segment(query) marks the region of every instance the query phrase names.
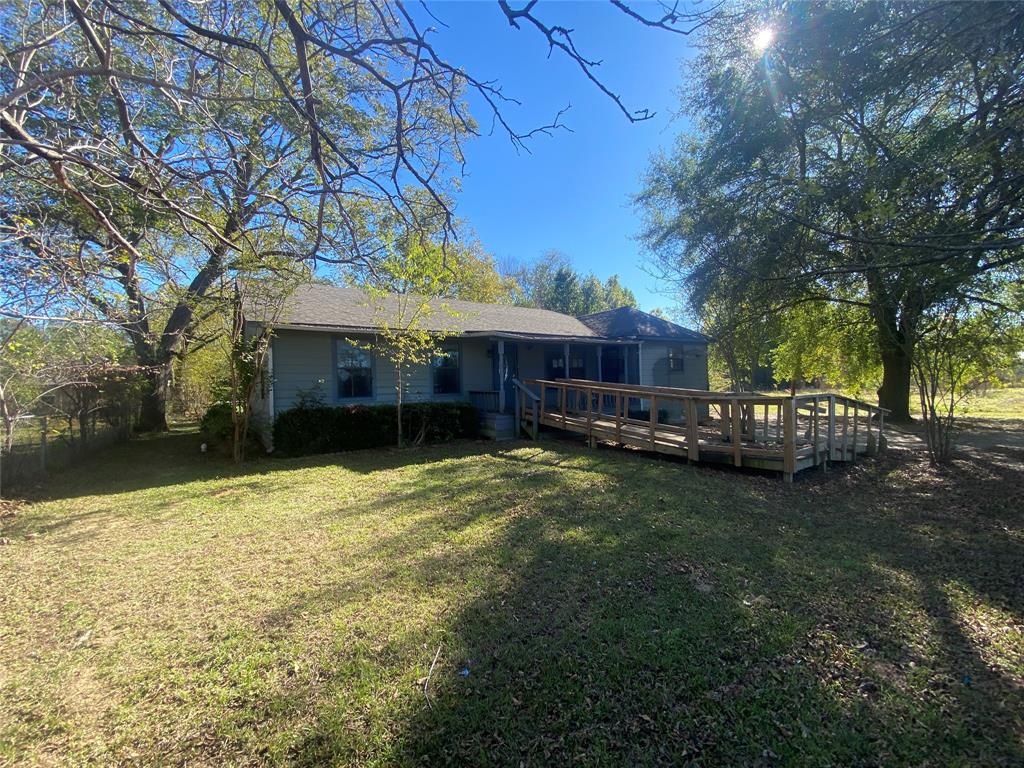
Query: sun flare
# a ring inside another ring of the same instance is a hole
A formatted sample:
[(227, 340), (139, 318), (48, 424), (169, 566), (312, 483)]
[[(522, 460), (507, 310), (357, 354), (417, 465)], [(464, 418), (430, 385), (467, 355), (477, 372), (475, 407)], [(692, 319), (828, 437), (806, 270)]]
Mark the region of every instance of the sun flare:
[(773, 42), (775, 35), (774, 31), (769, 27), (758, 29), (753, 37), (752, 42), (755, 49), (760, 52), (766, 50)]

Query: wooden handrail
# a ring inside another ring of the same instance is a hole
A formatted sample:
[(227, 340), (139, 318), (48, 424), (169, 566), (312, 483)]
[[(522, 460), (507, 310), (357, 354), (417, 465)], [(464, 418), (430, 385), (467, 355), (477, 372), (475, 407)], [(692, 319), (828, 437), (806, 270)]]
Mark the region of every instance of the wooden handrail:
[(532, 420), (531, 427), (531, 436), (533, 440), (537, 440), (539, 435), (540, 415), (541, 396), (536, 394), (517, 378), (513, 376), (512, 381), (517, 394), (515, 398), (515, 421), (517, 433), (522, 427), (522, 422), (525, 417), (527, 396), (530, 398)]
[(512, 380), (513, 384), (517, 389), (521, 390), (532, 399), (536, 401), (540, 401), (540, 396), (536, 394), (531, 390), (521, 381), (517, 378), (513, 377)]
[(716, 392), (707, 390), (647, 385), (627, 384), (581, 379), (557, 378), (552, 380), (538, 379), (527, 379), (526, 382), (535, 384), (544, 383), (556, 386), (574, 386), (580, 388), (588, 388), (598, 391), (629, 393), (636, 396), (665, 395), (679, 399), (692, 397), (712, 401), (723, 401), (739, 400), (747, 404), (778, 403), (787, 398), (793, 398), (800, 406), (829, 397), (835, 397), (838, 401), (856, 405), (860, 408), (891, 414), (891, 410), (844, 395), (836, 394), (804, 394), (798, 395), (766, 394), (758, 392)]
[[(618, 443), (636, 444), (639, 439), (653, 451), (665, 451), (675, 434), (686, 438), (681, 448), (691, 460), (700, 460), (705, 449), (721, 456), (723, 447), (713, 436), (701, 435), (699, 418), (716, 420), (733, 464), (744, 467), (748, 449), (761, 461), (767, 451), (773, 451), (788, 482), (798, 470), (809, 465), (827, 465), (831, 460), (854, 461), (859, 453), (859, 424), (866, 419), (868, 454), (882, 437), (887, 409), (838, 394), (816, 394), (788, 396), (712, 391), (560, 378), (515, 380), (521, 396), (517, 399), (522, 426), (527, 427), (527, 394), (533, 408), (533, 429), (535, 437), (538, 423), (584, 432), (592, 444), (599, 433)], [(658, 408), (673, 401), (681, 403), (685, 424), (659, 423)], [(634, 401), (649, 402), (649, 409), (638, 418), (629, 408)], [(557, 401), (549, 402), (547, 388), (556, 389)], [(763, 411), (763, 428), (759, 429), (758, 411)], [(539, 396), (525, 385), (539, 388)]]

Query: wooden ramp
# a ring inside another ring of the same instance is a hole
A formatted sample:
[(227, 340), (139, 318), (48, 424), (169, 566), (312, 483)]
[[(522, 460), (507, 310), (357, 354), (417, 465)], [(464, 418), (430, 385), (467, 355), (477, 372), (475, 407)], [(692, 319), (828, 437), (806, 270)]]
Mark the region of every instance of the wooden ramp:
[(788, 397), (606, 383), (579, 379), (517, 381), (516, 422), (536, 439), (540, 425), (584, 435), (592, 443), (602, 441), (685, 457), (692, 461), (729, 463), (735, 466), (780, 471), (788, 482), (803, 469), (835, 462), (855, 462), (858, 456), (875, 454), (882, 439), (886, 409), (839, 395), (807, 395)]

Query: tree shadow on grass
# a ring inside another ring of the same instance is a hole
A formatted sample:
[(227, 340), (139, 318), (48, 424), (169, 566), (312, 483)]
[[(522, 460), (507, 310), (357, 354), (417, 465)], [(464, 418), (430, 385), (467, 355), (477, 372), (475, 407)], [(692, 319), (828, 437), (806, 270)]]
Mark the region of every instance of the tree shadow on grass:
[[(301, 495), (306, 478), (280, 471), (336, 465), (360, 474), (388, 473), (374, 498), (335, 504), (318, 501), (309, 518), (326, 531), (362, 526), (369, 532), (320, 553), (360, 564), (340, 579), (329, 570), (283, 593), (268, 591), (264, 613), (244, 630), (260, 654), (286, 635), (303, 641), (303, 664), (285, 678), (230, 697), (231, 706), (208, 726), (221, 757), (237, 763), (268, 729), (279, 733), (276, 761), (297, 764), (608, 764), (925, 764), (1021, 762), (1021, 687), (1013, 672), (993, 666), (951, 589), (1021, 622), (1022, 514), (1023, 468), (998, 455), (936, 475), (901, 457), (868, 463), (787, 487), (776, 480), (655, 461), (630, 453), (586, 450), (567, 444), (464, 444), (405, 452), (368, 452), (267, 462), (268, 468), (197, 462), (194, 442), (175, 436), (130, 445), (108, 474), (50, 490), (55, 499), (178, 485), (182, 496), (210, 494), (198, 481), (228, 478), (245, 493), (267, 492), (261, 474)], [(213, 639), (208, 650), (208, 668), (224, 664), (223, 651)], [(424, 696), (422, 681), (438, 646), (442, 651)], [(198, 763), (219, 756), (200, 750)]]
[(253, 453), (243, 464), (235, 464), (222, 452), (212, 450), (206, 453), (199, 451), (204, 439), (197, 432), (175, 432), (137, 438), (111, 447), (59, 473), (54, 473), (35, 483), (15, 487), (12, 491), (19, 498), (30, 502), (79, 498), (83, 496), (117, 494), (226, 478), (258, 477), (310, 468), (334, 466), (362, 474), (435, 462), (441, 456), (459, 457), (478, 453), (485, 454), (523, 443), (498, 443), (488, 440), (464, 440), (446, 444), (386, 449), (373, 449), (298, 457), (283, 457)]
[[(412, 668), (385, 656), (370, 662), (392, 668), (379, 694), (397, 699), (382, 723), (346, 693), (353, 681), (347, 674), (320, 669), (316, 686), (288, 699), (311, 719), (287, 750), (288, 762), (308, 766), (350, 761), (433, 765), (656, 764), (833, 764), (1019, 762), (1024, 756), (1016, 707), (1024, 703), (1016, 683), (992, 670), (964, 631), (944, 585), (955, 579), (1020, 614), (1021, 597), (1006, 568), (1021, 564), (1020, 541), (985, 532), (986, 522), (918, 510), (859, 509), (838, 493), (822, 493), (830, 507), (798, 506), (793, 490), (748, 478), (728, 480), (682, 465), (666, 476), (665, 467), (645, 459), (556, 447), (552, 452), (494, 451), (489, 479), (465, 478), (448, 466), (425, 467), (415, 487), (395, 489), (411, 508), (431, 509), (443, 498), (476, 498), (453, 515), (429, 521), (414, 547), (400, 535), (379, 541), (381, 589), (399, 573), (427, 590), (463, 596), (416, 635), (422, 653)], [(329, 589), (274, 611), (276, 622), (315, 609), (329, 614), (350, 597)], [(474, 546), (429, 546), (487, 518), (497, 534)], [(437, 646), (442, 650), (424, 696), (421, 683)], [(995, 558), (992, 570), (976, 567), (982, 551)], [(936, 527), (939, 532), (926, 536), (913, 527), (922, 521)], [(522, 494), (509, 492), (511, 482), (522, 483)]]

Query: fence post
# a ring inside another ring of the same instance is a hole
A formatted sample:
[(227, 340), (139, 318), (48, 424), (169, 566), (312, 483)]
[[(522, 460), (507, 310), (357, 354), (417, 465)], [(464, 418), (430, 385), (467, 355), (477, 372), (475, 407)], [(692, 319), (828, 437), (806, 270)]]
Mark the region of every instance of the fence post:
[(617, 391), (616, 396), (616, 442), (621, 443), (621, 422), (622, 400), (622, 393)]
[(523, 411), (522, 407), (524, 396), (521, 390), (517, 386), (515, 389), (514, 414), (515, 426), (514, 433), (517, 438), (521, 436), (522, 428), (522, 420), (521, 416)]
[(852, 435), (853, 453), (851, 461), (856, 464), (858, 452), (858, 423), (859, 407), (856, 401), (853, 408)]
[(47, 420), (44, 415), (41, 419), (40, 446), (40, 450), (39, 454), (40, 460), (40, 471), (45, 473), (47, 466)]
[(813, 402), (813, 417), (811, 433), (811, 438), (813, 441), (813, 458), (816, 467), (820, 462), (819, 439), (819, 428), (820, 416), (819, 412), (820, 404), (820, 397), (814, 397)]
[(657, 403), (657, 398), (653, 394), (650, 400), (649, 418), (649, 422), (651, 450), (656, 451), (656, 427), (658, 422)]

